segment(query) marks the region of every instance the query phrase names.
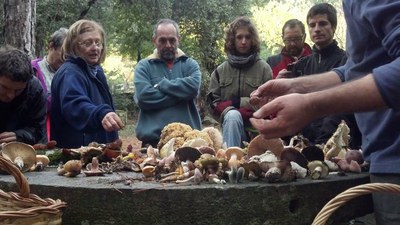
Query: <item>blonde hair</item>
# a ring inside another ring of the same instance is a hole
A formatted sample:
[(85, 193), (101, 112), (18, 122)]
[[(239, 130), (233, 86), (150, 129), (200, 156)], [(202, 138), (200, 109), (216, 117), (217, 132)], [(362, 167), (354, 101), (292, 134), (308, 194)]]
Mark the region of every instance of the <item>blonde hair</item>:
[(107, 50), (106, 47), (106, 43), (105, 34), (104, 30), (100, 24), (94, 21), (82, 19), (77, 21), (69, 27), (68, 32), (61, 49), (61, 54), (62, 58), (64, 61), (70, 56), (77, 56), (76, 47), (78, 45), (78, 41), (79, 35), (84, 33), (93, 31), (97, 31), (100, 33), (103, 45), (102, 47), (101, 54), (99, 60), (99, 64), (104, 62), (106, 55)]

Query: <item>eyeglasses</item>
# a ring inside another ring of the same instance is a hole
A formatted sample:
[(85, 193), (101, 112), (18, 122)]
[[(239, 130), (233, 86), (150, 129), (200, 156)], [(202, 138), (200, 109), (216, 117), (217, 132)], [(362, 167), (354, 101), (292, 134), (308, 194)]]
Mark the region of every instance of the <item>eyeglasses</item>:
[(87, 41), (79, 42), (78, 43), (78, 44), (87, 48), (89, 48), (93, 46), (94, 44), (96, 47), (103, 48), (103, 44), (102, 42), (97, 40), (95, 41), (89, 40), (85, 40)]
[(303, 36), (299, 36), (301, 37), (288, 38), (284, 38), (283, 41), (285, 44), (290, 44), (291, 42), (298, 43), (302, 42), (303, 40)]

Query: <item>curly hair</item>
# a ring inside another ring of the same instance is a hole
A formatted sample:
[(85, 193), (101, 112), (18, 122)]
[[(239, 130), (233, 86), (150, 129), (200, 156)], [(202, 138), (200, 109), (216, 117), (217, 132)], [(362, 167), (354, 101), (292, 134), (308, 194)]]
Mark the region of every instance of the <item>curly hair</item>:
[(251, 36), (252, 45), (250, 51), (252, 53), (259, 53), (260, 51), (260, 41), (258, 33), (254, 25), (250, 20), (249, 18), (242, 16), (237, 18), (232, 22), (225, 28), (225, 42), (224, 49), (225, 53), (230, 54), (234, 54), (236, 53), (235, 44), (235, 39), (236, 31), (240, 28), (244, 28), (242, 27), (248, 28), (249, 32)]

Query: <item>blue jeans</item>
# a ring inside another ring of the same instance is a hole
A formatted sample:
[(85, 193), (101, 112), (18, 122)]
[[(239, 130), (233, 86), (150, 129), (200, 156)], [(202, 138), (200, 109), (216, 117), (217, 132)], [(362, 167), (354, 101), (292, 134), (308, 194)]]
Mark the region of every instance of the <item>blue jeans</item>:
[(225, 115), (223, 121), (222, 128), (223, 140), (226, 144), (227, 148), (228, 147), (236, 146), (241, 147), (243, 141), (247, 141), (247, 137), (245, 131), (243, 120), (239, 111), (235, 110), (229, 110)]
[[(374, 206), (374, 212), (376, 220), (377, 225), (400, 225), (400, 195), (397, 194), (378, 192), (372, 194), (373, 198)], [(371, 183), (392, 183), (400, 185), (400, 175), (396, 174), (370, 174)]]

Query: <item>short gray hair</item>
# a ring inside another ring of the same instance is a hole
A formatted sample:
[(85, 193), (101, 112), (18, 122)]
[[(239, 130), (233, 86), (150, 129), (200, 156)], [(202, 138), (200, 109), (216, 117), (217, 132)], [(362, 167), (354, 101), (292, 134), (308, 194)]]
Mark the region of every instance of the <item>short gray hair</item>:
[(68, 29), (63, 27), (59, 29), (52, 34), (49, 40), (49, 45), (54, 48), (58, 48), (62, 46), (64, 40), (67, 35)]
[(177, 37), (181, 36), (179, 34), (179, 25), (174, 20), (170, 19), (160, 19), (155, 25), (153, 29), (153, 38), (155, 38), (157, 34), (157, 30), (159, 26), (159, 25), (164, 24), (171, 24), (175, 27), (177, 35)]

